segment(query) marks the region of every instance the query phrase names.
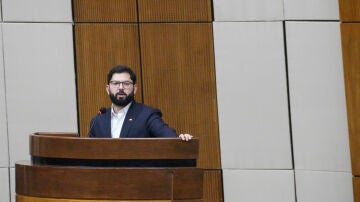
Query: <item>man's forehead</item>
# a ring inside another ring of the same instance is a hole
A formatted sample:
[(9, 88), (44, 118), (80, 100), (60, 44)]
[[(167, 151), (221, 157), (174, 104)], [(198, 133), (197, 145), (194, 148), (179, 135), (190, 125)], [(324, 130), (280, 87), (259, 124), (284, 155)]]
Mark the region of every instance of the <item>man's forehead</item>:
[(130, 79), (130, 74), (126, 72), (122, 72), (124, 73), (117, 73), (113, 74), (112, 79), (119, 78), (126, 79)]

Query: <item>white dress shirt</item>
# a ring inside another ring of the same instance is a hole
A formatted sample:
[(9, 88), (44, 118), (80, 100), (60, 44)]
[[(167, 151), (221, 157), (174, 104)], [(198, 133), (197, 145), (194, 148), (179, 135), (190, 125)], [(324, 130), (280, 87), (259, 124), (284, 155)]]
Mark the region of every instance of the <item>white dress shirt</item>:
[(114, 112), (113, 105), (111, 107), (111, 132), (112, 138), (118, 138), (120, 137), (120, 133), (125, 119), (126, 115), (131, 104), (132, 103), (129, 103), (122, 109), (117, 113)]

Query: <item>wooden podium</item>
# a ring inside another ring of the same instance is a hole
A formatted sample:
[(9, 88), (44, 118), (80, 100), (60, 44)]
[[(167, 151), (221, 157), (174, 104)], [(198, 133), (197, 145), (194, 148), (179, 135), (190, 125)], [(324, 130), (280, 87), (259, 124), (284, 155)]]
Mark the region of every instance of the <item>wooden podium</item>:
[(169, 138), (121, 138), (117, 139), (105, 138), (82, 138), (74, 133), (38, 133), (30, 135), (30, 147), (31, 161), (21, 161), (16, 163), (16, 202), (81, 202), (85, 201), (120, 202), (124, 201), (128, 202), (142, 201), (163, 202), (167, 201), (186, 202), (202, 202), (203, 176), (203, 170), (195, 166), (198, 156), (199, 139), (195, 139), (186, 142), (179, 139)]

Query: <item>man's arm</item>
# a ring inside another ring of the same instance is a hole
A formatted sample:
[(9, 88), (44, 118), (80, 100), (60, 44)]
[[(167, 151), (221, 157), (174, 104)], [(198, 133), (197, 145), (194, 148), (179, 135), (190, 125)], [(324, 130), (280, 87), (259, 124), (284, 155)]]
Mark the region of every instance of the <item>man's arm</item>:
[(154, 111), (150, 116), (148, 120), (148, 124), (147, 125), (150, 132), (153, 136), (158, 137), (178, 137), (185, 141), (187, 141), (191, 140), (193, 136), (189, 134), (183, 134), (177, 135), (175, 130), (172, 128), (171, 128), (165, 123), (164, 122), (161, 117), (162, 115), (161, 111), (157, 110), (154, 110)]

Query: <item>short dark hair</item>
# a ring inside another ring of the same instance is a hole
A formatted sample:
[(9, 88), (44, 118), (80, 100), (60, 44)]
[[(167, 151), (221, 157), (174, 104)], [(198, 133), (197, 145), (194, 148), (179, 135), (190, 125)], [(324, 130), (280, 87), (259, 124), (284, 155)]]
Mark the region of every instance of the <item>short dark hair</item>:
[(127, 66), (123, 65), (118, 65), (114, 67), (109, 71), (109, 72), (107, 76), (107, 81), (109, 85), (111, 79), (113, 75), (113, 74), (118, 73), (125, 73), (123, 72), (129, 73), (130, 77), (133, 82), (133, 84), (136, 84), (136, 75), (132, 70), (132, 69)]

